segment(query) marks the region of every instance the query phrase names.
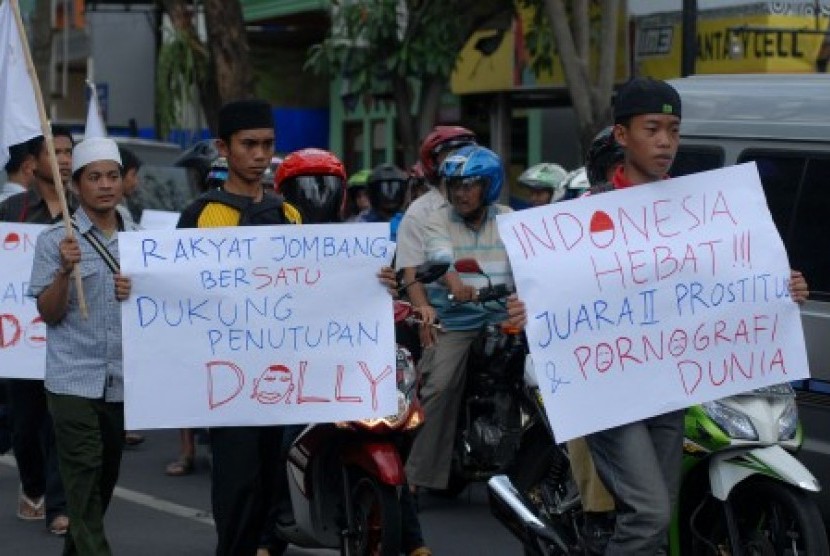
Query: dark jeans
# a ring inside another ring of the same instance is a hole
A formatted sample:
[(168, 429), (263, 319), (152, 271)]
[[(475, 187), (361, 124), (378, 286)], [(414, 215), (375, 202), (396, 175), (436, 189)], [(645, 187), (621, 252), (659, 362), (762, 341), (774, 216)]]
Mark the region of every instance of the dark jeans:
[(89, 399), (76, 396), (48, 393), (48, 400), (54, 423), (56, 443), (61, 474), (65, 485), (70, 526), (64, 545), (63, 555), (111, 556), (111, 550), (104, 532), (103, 518), (111, 499), (118, 477), (123, 449), (124, 427), (123, 403), (106, 402), (101, 399)]
[(281, 454), (282, 438), (282, 426), (262, 427), (232, 427), (214, 428), (210, 430), (211, 448), (213, 454), (211, 495), (214, 517), (218, 539), (216, 556), (250, 556), (255, 555), (272, 512), (278, 491), (278, 462)]
[(417, 548), (425, 545), (420, 522), (418, 516), (414, 498), (411, 494), (409, 484), (405, 483), (402, 488), (400, 498), (401, 520), (401, 546), (405, 555)]
[(45, 389), (42, 380), (9, 379), (8, 383), (9, 403), (12, 425), (12, 443), (22, 489), (26, 496), (34, 500), (45, 495), (45, 510), (47, 523), (59, 515), (66, 515), (66, 499), (58, 465), (58, 457), (52, 420), (48, 407)]
[(678, 496), (682, 461), (684, 411), (675, 411), (669, 413), (592, 434), (586, 437), (599, 476), (615, 500), (616, 514), (615, 530), (606, 548), (605, 556), (653, 555), (665, 553), (672, 512)]

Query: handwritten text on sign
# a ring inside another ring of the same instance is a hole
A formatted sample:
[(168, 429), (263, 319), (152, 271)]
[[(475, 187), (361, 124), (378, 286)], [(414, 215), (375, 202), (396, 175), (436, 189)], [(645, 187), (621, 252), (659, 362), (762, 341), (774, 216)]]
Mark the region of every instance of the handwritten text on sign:
[(26, 296), (32, 267), (36, 237), (45, 227), (41, 225), (14, 223), (0, 223), (0, 266), (3, 270), (0, 274), (0, 377), (44, 379), (46, 328), (37, 311), (35, 300)]
[(499, 217), (499, 231), (508, 250), (519, 293), (527, 305), (530, 348), (547, 409), (559, 441), (764, 386), (806, 377), (808, 370), (799, 310), (788, 294), (789, 267), (785, 250), (770, 216), (754, 163), (588, 197)]
[(122, 305), (125, 367), (125, 410), (129, 428), (279, 424), (347, 420), (388, 415), (397, 412), (392, 300), (375, 275), (388, 259), (388, 224), (339, 225), (226, 228), (126, 233), (119, 235), (122, 270), (133, 279), (131, 299)]

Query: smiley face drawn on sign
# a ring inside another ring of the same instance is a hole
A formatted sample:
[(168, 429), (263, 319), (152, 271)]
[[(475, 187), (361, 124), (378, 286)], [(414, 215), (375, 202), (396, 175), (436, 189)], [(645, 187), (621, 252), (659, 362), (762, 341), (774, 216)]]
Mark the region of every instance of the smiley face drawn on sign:
[(263, 404), (276, 404), (282, 401), (286, 404), (291, 404), (290, 397), (294, 390), (293, 377), (292, 371), (285, 365), (278, 364), (267, 367), (260, 377), (254, 380), (254, 385), (251, 397)]

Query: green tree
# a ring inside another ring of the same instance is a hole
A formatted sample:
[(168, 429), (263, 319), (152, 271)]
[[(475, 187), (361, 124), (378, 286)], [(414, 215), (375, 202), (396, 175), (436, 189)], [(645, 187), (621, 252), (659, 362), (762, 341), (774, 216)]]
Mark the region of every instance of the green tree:
[[(535, 7), (533, 24), (526, 30), (526, 39), (534, 59), (534, 68), (536, 72), (553, 69), (552, 46), (557, 51), (570, 97), (579, 122), (581, 145), (586, 147), (598, 131), (607, 125), (611, 118), (611, 97), (614, 83), (618, 33), (619, 0), (571, 0), (566, 8), (565, 0), (520, 0), (524, 5)], [(592, 60), (592, 40), (599, 48), (598, 59)], [(593, 18), (589, 17), (592, 12), (597, 15)], [(592, 3), (595, 9), (591, 10)]]
[(334, 5), (330, 35), (323, 41), (310, 49), (306, 67), (334, 78), (340, 75), (348, 88), (345, 100), (371, 99), (391, 101), (396, 109), (398, 136), (408, 161), (416, 160), (419, 142), (436, 123), (441, 100), (460, 51), (475, 30), (495, 19), (502, 22), (495, 27), (508, 28), (514, 11), (512, 0), (345, 0)]

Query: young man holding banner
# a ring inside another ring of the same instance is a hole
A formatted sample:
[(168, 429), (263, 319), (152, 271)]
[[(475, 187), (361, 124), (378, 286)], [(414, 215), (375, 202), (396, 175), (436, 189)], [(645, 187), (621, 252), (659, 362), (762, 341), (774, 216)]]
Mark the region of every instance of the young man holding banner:
[[(294, 224), (301, 221), (295, 209), (274, 195), (265, 192), (261, 184), (261, 176), (267, 169), (274, 151), (275, 124), (270, 104), (260, 100), (242, 100), (226, 104), (220, 109), (217, 146), (221, 155), (227, 159), (228, 177), (222, 188), (208, 191), (183, 210), (178, 228), (203, 228), (233, 226)], [(216, 556), (253, 556), (257, 552), (268, 514), (274, 506), (278, 489), (278, 473), (283, 431), (283, 426), (215, 427), (210, 430), (212, 458), (212, 505), (218, 539)]]
[[(53, 225), (38, 237), (29, 292), (37, 301), (38, 310), (47, 326), (45, 386), (54, 425), (59, 464), (66, 492), (70, 529), (65, 541), (64, 554), (111, 554), (104, 531), (103, 517), (110, 501), (119, 474), (124, 432), (121, 314), (119, 304), (129, 297), (132, 281), (121, 274), (118, 265), (118, 232), (137, 228), (123, 222), (115, 209), (123, 194), (118, 148), (112, 140), (99, 137), (85, 140), (73, 151), (72, 178), (79, 205), (73, 218), (76, 235), (69, 239), (62, 223)], [(88, 305), (88, 317), (81, 314), (77, 293), (70, 277), (78, 265)]]
[[(616, 514), (614, 531), (604, 551), (606, 555), (665, 554), (671, 515), (679, 492), (684, 429), (683, 410), (677, 410), (592, 433), (586, 437), (599, 476), (614, 498)], [(610, 183), (592, 187), (591, 194), (624, 189), (665, 179), (678, 149), (680, 136), (681, 101), (677, 91), (666, 82), (645, 78), (637, 78), (624, 85), (618, 93), (614, 105), (614, 137), (625, 153), (624, 164), (617, 169)], [(508, 312), (512, 324), (523, 327), (527, 324), (527, 312), (523, 303), (515, 296), (508, 301)], [(791, 272), (790, 297), (797, 302), (804, 301), (809, 293), (801, 273)]]

